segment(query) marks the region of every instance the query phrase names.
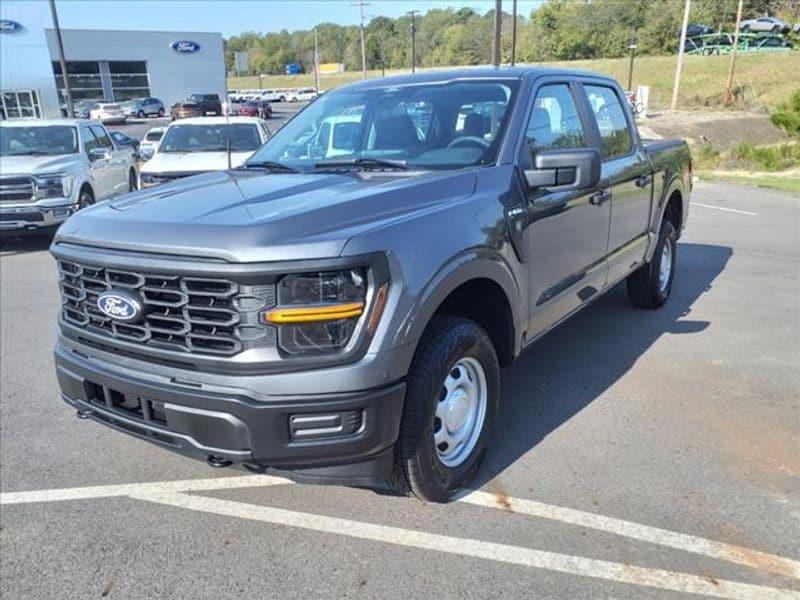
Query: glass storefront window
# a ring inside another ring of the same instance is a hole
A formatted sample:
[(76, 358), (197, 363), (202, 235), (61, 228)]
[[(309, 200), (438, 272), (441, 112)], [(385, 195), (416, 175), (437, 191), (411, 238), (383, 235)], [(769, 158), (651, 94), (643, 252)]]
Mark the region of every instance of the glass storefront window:
[(4, 120), (22, 118), (41, 118), (42, 114), (38, 94), (36, 90), (21, 90), (11, 91), (3, 90), (0, 94), (0, 119)]

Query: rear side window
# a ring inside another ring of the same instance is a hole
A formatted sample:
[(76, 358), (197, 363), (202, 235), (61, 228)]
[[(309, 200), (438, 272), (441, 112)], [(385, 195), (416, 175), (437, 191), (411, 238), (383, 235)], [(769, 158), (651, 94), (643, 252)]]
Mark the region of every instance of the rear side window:
[(587, 146), (585, 133), (570, 88), (567, 84), (554, 84), (541, 87), (537, 93), (531, 115), (526, 130), (526, 139), (532, 154), (545, 150), (583, 148)]
[(632, 139), (623, 108), (614, 88), (603, 86), (583, 85), (584, 89), (598, 126), (602, 145), (602, 157), (607, 160), (626, 155), (630, 153), (632, 146)]

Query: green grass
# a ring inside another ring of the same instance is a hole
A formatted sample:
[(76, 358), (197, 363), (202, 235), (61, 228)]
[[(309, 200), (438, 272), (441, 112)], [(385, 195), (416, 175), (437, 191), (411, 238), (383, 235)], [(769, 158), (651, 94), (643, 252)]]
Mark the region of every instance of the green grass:
[(700, 171), (698, 174), (701, 180), (712, 180), (730, 182), (750, 186), (768, 188), (791, 193), (800, 197), (800, 176), (787, 176), (769, 175), (747, 176), (735, 175), (718, 171)]
[[(797, 75), (800, 71), (800, 51), (793, 52), (740, 55), (737, 60), (735, 83), (735, 107), (742, 109), (773, 108), (786, 100), (797, 88)], [(679, 97), (679, 108), (722, 107), (729, 62), (728, 56), (686, 56)], [(670, 103), (676, 63), (676, 56), (638, 57), (635, 62), (633, 85), (645, 84), (651, 87), (651, 108), (666, 108)], [(259, 85), (259, 77), (231, 77), (228, 81), (229, 88), (287, 88), (315, 85), (312, 73), (295, 76), (263, 76)], [(628, 58), (542, 63), (546, 66), (561, 66), (594, 71), (612, 76), (625, 85), (627, 81)], [(321, 87), (327, 90), (362, 79), (361, 71), (321, 76)], [(408, 70), (387, 70), (386, 75), (408, 73)], [(381, 77), (381, 71), (368, 71), (368, 78)]]

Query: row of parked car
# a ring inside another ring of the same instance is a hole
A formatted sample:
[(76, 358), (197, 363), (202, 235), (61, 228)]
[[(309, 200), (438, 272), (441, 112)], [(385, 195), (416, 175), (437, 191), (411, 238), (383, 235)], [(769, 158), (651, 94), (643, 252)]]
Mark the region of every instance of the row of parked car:
[(241, 103), (249, 101), (261, 101), (266, 103), (277, 102), (293, 102), (310, 101), (317, 97), (321, 92), (312, 87), (303, 87), (305, 88), (282, 89), (234, 89), (228, 90), (228, 97), (232, 103)]
[[(788, 51), (794, 48), (794, 42), (789, 38), (794, 35), (800, 35), (800, 22), (792, 27), (789, 23), (775, 17), (762, 17), (741, 22), (737, 51), (745, 53), (754, 52), (763, 52)], [(735, 34), (719, 31), (709, 25), (690, 23), (687, 29), (684, 51), (690, 54), (711, 55), (727, 54), (731, 52), (734, 46)]]

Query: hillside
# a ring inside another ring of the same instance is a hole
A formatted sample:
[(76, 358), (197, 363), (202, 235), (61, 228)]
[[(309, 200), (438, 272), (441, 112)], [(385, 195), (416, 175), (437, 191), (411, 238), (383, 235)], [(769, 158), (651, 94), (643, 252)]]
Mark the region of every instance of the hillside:
[[(797, 74), (800, 70), (800, 52), (743, 55), (738, 57), (735, 84), (738, 89), (736, 108), (754, 110), (772, 107), (789, 96), (798, 86)], [(679, 100), (680, 108), (717, 107), (721, 105), (730, 57), (686, 56)], [(676, 60), (674, 55), (636, 58), (633, 85), (651, 85), (651, 108), (665, 108), (670, 103)], [(627, 81), (628, 58), (553, 62), (544, 64), (591, 70), (613, 76), (624, 85)], [(260, 84), (265, 88), (286, 88), (314, 85), (313, 74), (302, 74), (295, 76), (263, 76)], [(361, 79), (361, 71), (322, 76), (321, 87), (326, 90)], [(230, 89), (259, 87), (259, 77), (230, 77), (227, 83)], [(368, 71), (368, 77), (381, 77), (381, 71)], [(387, 70), (387, 75), (409, 71)]]

